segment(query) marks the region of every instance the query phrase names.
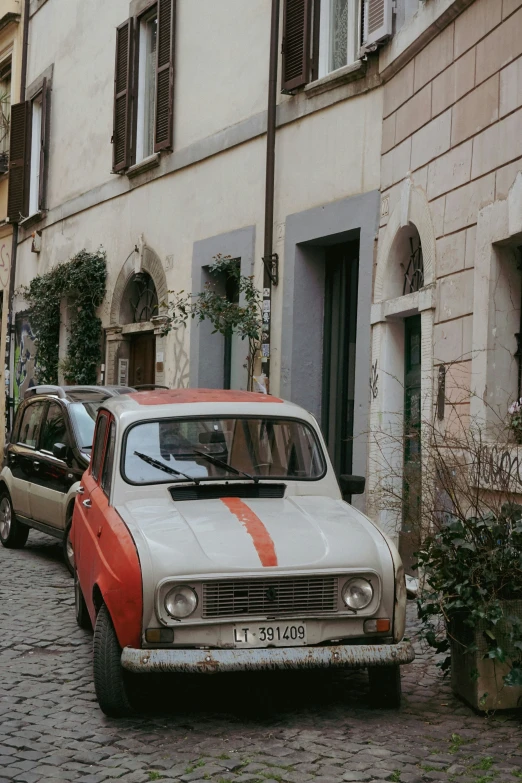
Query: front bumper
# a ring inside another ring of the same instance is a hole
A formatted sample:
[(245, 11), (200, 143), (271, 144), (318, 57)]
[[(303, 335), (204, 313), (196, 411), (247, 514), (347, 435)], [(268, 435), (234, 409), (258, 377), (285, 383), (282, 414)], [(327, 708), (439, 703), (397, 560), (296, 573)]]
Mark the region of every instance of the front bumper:
[(171, 672), (198, 673), (207, 673), (252, 670), (333, 668), (357, 668), (367, 666), (386, 666), (411, 663), (415, 657), (411, 642), (404, 641), (398, 644), (377, 644), (274, 648), (226, 649), (199, 650), (193, 649), (138, 649), (126, 647), (122, 652), (121, 663), (124, 668), (135, 673)]

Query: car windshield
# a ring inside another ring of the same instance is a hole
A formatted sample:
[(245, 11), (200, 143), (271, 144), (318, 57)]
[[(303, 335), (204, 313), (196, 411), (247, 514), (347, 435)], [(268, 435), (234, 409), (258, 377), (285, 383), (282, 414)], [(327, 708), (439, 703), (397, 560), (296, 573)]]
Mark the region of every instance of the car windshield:
[(169, 419), (144, 422), (133, 426), (127, 431), (123, 457), (123, 477), (131, 483), (144, 484), (193, 480), (276, 479), (317, 480), (325, 473), (325, 461), (320, 445), (311, 427), (303, 421), (287, 419), (244, 417)]
[(97, 412), (103, 401), (103, 399), (95, 401), (72, 403), (69, 406), (70, 416), (75, 430), (78, 446), (82, 450), (91, 450), (94, 433)]

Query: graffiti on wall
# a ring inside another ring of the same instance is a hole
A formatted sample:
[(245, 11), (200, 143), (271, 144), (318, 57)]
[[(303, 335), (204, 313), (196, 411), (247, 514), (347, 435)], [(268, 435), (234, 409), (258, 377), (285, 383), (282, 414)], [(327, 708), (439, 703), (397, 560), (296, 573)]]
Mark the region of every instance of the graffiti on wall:
[(484, 445), (477, 452), (474, 463), (471, 468), (471, 484), (475, 486), (496, 491), (505, 491), (522, 495), (522, 449), (519, 450), (516, 446), (508, 446)]
[(23, 398), (25, 391), (37, 384), (36, 373), (36, 364), (37, 350), (36, 339), (30, 323), (30, 314), (17, 314), (15, 321), (15, 340), (13, 397), (14, 397), (15, 408)]
[(9, 281), (10, 259), (10, 255), (8, 247), (4, 242), (0, 247), (0, 286), (2, 289), (6, 289), (8, 285)]

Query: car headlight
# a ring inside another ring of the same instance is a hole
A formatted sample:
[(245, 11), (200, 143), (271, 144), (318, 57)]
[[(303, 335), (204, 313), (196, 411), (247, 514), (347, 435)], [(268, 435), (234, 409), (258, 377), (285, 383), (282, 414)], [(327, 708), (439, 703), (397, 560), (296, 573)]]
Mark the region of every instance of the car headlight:
[(164, 600), (165, 608), (170, 616), (177, 619), (182, 619), (191, 615), (195, 610), (198, 604), (198, 600), (196, 592), (188, 586), (184, 585), (175, 585), (166, 595)]
[(360, 610), (366, 608), (372, 601), (374, 593), (372, 585), (367, 579), (361, 578), (355, 578), (348, 581), (344, 586), (342, 590), (342, 597), (345, 604), (350, 608), (354, 610)]

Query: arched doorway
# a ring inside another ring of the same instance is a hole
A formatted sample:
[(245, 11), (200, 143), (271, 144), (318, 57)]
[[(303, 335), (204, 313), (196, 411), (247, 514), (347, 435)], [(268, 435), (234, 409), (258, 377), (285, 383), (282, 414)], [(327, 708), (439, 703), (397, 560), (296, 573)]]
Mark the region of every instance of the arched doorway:
[(412, 188), (410, 181), (403, 185), (402, 199), (392, 214), (380, 243), (372, 309), (372, 349), (370, 473), (369, 490), (371, 513), (395, 540), (399, 546), (407, 571), (411, 571), (421, 515), (423, 471), (422, 452), (427, 423), (431, 421), (433, 362), (434, 284), (435, 238), (427, 200), (422, 190)]
[(167, 286), (165, 274), (160, 259), (152, 249), (141, 242), (140, 248), (130, 255), (120, 271), (113, 293), (111, 305), (111, 326), (106, 330), (107, 344), (107, 366), (106, 381), (111, 384), (138, 387), (165, 383), (165, 338), (162, 334), (164, 308), (162, 304), (167, 298)]

